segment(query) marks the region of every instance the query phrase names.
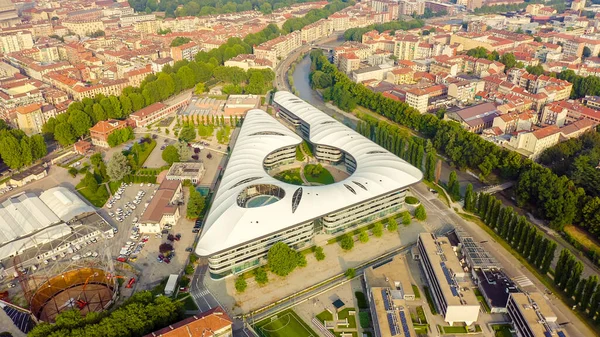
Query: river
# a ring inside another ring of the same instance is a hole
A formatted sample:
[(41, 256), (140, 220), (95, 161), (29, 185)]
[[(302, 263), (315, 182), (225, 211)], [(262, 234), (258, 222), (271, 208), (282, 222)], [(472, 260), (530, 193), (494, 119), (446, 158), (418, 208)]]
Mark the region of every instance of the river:
[(310, 87), (309, 78), (311, 62), (309, 55), (306, 55), (296, 66), (293, 76), (294, 86), (298, 93), (300, 98), (306, 101), (317, 108), (321, 110), (352, 129), (356, 129), (357, 119), (348, 116), (325, 105), (320, 95)]

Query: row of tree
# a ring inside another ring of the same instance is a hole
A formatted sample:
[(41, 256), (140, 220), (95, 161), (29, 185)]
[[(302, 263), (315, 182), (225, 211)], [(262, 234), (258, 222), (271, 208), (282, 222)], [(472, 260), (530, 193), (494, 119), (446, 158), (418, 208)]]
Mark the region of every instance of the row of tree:
[(545, 275), (548, 271), (553, 260), (557, 244), (552, 240), (545, 238), (543, 234), (523, 216), (518, 215), (511, 207), (504, 207), (501, 201), (492, 195), (484, 193), (479, 193), (476, 199), (475, 207), (474, 211), (481, 217), (482, 221), (496, 232), (517, 251), (533, 265), (539, 269)]
[(334, 0), (325, 6), (321, 9), (314, 9), (310, 10), (307, 14), (302, 17), (292, 18), (287, 20), (282, 26), (282, 30), (285, 34), (302, 29), (305, 26), (315, 22), (319, 20), (327, 18), (328, 16), (345, 8), (355, 3), (352, 0), (344, 2), (338, 0)]
[(565, 80), (573, 84), (573, 86), (570, 97), (574, 99), (582, 98), (586, 96), (596, 96), (600, 95), (600, 77), (591, 75), (587, 76), (580, 76), (576, 74), (573, 70), (565, 70), (561, 72), (556, 76), (560, 79)]
[(30, 165), (37, 160), (43, 158), (47, 153), (47, 148), (44, 139), (41, 135), (34, 135), (30, 137), (25, 134), (22, 130), (16, 129), (9, 129), (5, 122), (0, 125), (0, 155), (5, 164), (12, 169), (18, 169)]
[(253, 69), (246, 71), (239, 68), (222, 67), (223, 62), (242, 53), (248, 53), (252, 51), (251, 43), (261, 43), (280, 35), (276, 25), (270, 25), (261, 32), (248, 35), (246, 39), (232, 38), (225, 44), (208, 52), (199, 52), (196, 56), (196, 61), (189, 62), (185, 60), (178, 61), (173, 66), (167, 65), (157, 74), (151, 74), (146, 77), (139, 87), (125, 87), (120, 96), (112, 95), (108, 97), (100, 94), (92, 98), (85, 98), (80, 102), (75, 102), (70, 105), (65, 113), (49, 119), (42, 129), (44, 133), (53, 135), (56, 141), (65, 146), (73, 144), (78, 138), (88, 134), (91, 126), (102, 120), (113, 119), (124, 119), (132, 113), (156, 102), (164, 100), (171, 96), (179, 93), (183, 90), (193, 88), (198, 83), (204, 83), (212, 79), (229, 83), (234, 87), (233, 91), (257, 94), (262, 94), (271, 89), (274, 73), (268, 69), (257, 70)]
[[(518, 205), (530, 207), (539, 216), (551, 221), (554, 228), (560, 229), (567, 223), (579, 223), (583, 220), (581, 211), (589, 201), (582, 189), (574, 188), (574, 183), (564, 176), (560, 178), (550, 170), (546, 169), (530, 160), (522, 157), (517, 153), (498, 146), (481, 138), (476, 134), (464, 130), (458, 123), (442, 120), (432, 114), (422, 114), (405, 103), (392, 100), (370, 90), (363, 85), (352, 82), (344, 73), (338, 71), (319, 50), (311, 52), (313, 70), (318, 70), (332, 75), (334, 92), (344, 92), (359, 105), (376, 112), (392, 121), (417, 131), (423, 136), (432, 140), (433, 148), (442, 153), (459, 168), (478, 170), (484, 180), (493, 170), (504, 179), (516, 179), (517, 199)], [(348, 106), (340, 103), (339, 107)], [(392, 131), (387, 134), (398, 133)]]
[(203, 16), (219, 14), (240, 12), (254, 10), (260, 11), (264, 14), (270, 14), (273, 10), (289, 6), (295, 3), (306, 1), (286, 0), (232, 0), (228, 2), (213, 0), (129, 0), (129, 5), (137, 12), (144, 12), (149, 13), (158, 11), (165, 12), (165, 17), (198, 16)]
[(424, 26), (425, 22), (419, 19), (415, 19), (408, 21), (392, 21), (380, 24), (376, 24), (365, 27), (353, 28), (349, 29), (344, 32), (344, 37), (345, 41), (353, 41), (362, 42), (362, 37), (365, 33), (370, 31), (375, 30), (381, 33), (385, 31), (389, 31), (404, 30), (408, 30), (416, 28), (420, 28)]
[(79, 310), (68, 310), (61, 313), (56, 317), (56, 324), (51, 324), (44, 322), (36, 325), (27, 335), (31, 337), (118, 337), (126, 336), (133, 337), (140, 337), (179, 321), (183, 317), (182, 302), (173, 300), (164, 296), (155, 297), (150, 291), (142, 291), (134, 294), (121, 306), (115, 310), (102, 312), (90, 312), (84, 318)]
[[(583, 270), (583, 264), (572, 255), (567, 249), (563, 249), (559, 257), (555, 271), (554, 283), (557, 287), (565, 292), (569, 298), (574, 300), (575, 305), (578, 306), (578, 310), (592, 318), (600, 311), (600, 287), (598, 287), (598, 275), (593, 275), (584, 279), (581, 278)], [(596, 318), (596, 323), (600, 323), (600, 314)]]

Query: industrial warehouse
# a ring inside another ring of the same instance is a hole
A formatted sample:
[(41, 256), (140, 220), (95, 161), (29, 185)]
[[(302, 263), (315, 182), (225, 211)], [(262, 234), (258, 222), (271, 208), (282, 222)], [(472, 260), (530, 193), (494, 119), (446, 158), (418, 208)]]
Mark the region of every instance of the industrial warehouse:
[[(398, 211), (402, 208), (407, 188), (423, 179), (421, 171), (307, 103), (287, 92), (277, 92), (273, 100), (278, 115), (290, 128), (285, 126), (264, 111), (255, 109), (248, 112), (204, 225), (204, 229), (196, 250), (197, 255), (209, 257), (210, 276), (217, 279), (255, 267), (262, 263), (269, 249), (274, 243), (282, 241), (295, 249), (305, 248), (312, 245), (315, 233), (338, 234), (349, 228), (375, 221)], [(346, 178), (327, 185), (293, 184), (283, 182), (269, 174), (272, 169), (294, 162), (296, 154), (296, 147), (305, 140), (313, 147), (316, 161), (344, 169), (348, 173)]]
[(47, 264), (49, 260), (64, 257), (70, 247), (90, 240), (104, 233), (111, 236), (113, 228), (76, 194), (64, 187), (55, 187), (43, 192), (38, 196), (33, 193), (24, 193), (16, 195), (3, 202), (0, 207), (0, 273), (1, 277), (14, 276), (14, 257), (18, 255), (21, 269), (43, 263)]

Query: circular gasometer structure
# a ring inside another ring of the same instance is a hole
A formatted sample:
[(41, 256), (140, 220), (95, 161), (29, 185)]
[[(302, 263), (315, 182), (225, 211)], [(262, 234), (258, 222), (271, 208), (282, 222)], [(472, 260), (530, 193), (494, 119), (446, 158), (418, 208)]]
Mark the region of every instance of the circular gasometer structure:
[(115, 275), (108, 242), (110, 235), (93, 224), (71, 223), (69, 234), (54, 240), (44, 240), (44, 244), (37, 244), (29, 248), (14, 259), (15, 275), (18, 279), (31, 312), (39, 321), (54, 322), (57, 315), (66, 310), (74, 309), (78, 310), (84, 315), (90, 312), (97, 312), (107, 309), (116, 299), (118, 284), (115, 280), (120, 277)]

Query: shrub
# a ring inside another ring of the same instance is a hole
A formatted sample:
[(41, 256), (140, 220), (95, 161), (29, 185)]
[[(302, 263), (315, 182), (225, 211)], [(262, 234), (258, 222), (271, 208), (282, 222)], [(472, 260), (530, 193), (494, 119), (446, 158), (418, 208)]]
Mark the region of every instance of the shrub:
[(405, 199), (405, 201), (407, 204), (414, 205), (419, 203), (419, 200), (415, 197), (411, 196), (407, 196)]
[(359, 319), (361, 328), (365, 329), (370, 327), (370, 320), (369, 313), (367, 312), (359, 312)]
[(267, 282), (268, 284), (268, 276), (266, 271), (263, 266), (258, 268), (256, 268), (253, 273), (254, 273), (255, 281), (260, 285), (265, 285)]
[(325, 255), (322, 247), (317, 246), (314, 250), (315, 257), (317, 261), (321, 261), (325, 259), (326, 256)]
[(347, 233), (343, 235), (340, 241), (340, 245), (342, 249), (347, 250), (351, 250), (354, 246), (354, 240), (352, 236), (352, 235)]
[(383, 224), (380, 222), (376, 222), (378, 223), (375, 223), (373, 228), (372, 231), (373, 235), (376, 237), (381, 237), (383, 234)]
[(191, 264), (193, 264), (197, 262), (199, 258), (198, 257), (196, 254), (192, 253), (191, 255), (190, 253), (190, 257), (189, 260)]
[(368, 303), (365, 296), (363, 292), (359, 291), (355, 291), (355, 296), (357, 300), (357, 304), (359, 308), (360, 309), (364, 309), (368, 308)]
[(360, 230), (359, 238), (360, 242), (365, 243), (369, 241), (369, 236), (366, 230), (364, 228)]
[(388, 231), (393, 232), (397, 231), (398, 227), (398, 223), (397, 222), (394, 218), (390, 218), (389, 220), (388, 218), (388, 225), (387, 227)]
[(243, 276), (239, 276), (235, 281), (235, 288), (238, 293), (242, 293), (246, 290), (247, 286), (247, 283), (244, 277)]
[(345, 271), (344, 275), (349, 279), (351, 279), (355, 277), (356, 275), (356, 270), (353, 268), (349, 268)]
[(72, 167), (71, 166), (68, 170), (68, 172), (72, 177), (76, 177), (77, 173), (78, 175), (78, 170), (76, 168)]
[(427, 216), (426, 211), (423, 205), (419, 205), (415, 210), (415, 218), (420, 221), (422, 221), (426, 220)]
[(408, 225), (410, 224), (412, 219), (410, 213), (407, 211), (405, 211), (401, 213), (402, 219), (402, 224), (404, 225)]
[(194, 269), (195, 270), (193, 265), (191, 264), (189, 264), (185, 267), (184, 272), (187, 275), (192, 275), (194, 273)]
[(185, 276), (182, 276), (179, 282), (179, 286), (182, 287), (188, 287), (191, 281), (189, 277)]

